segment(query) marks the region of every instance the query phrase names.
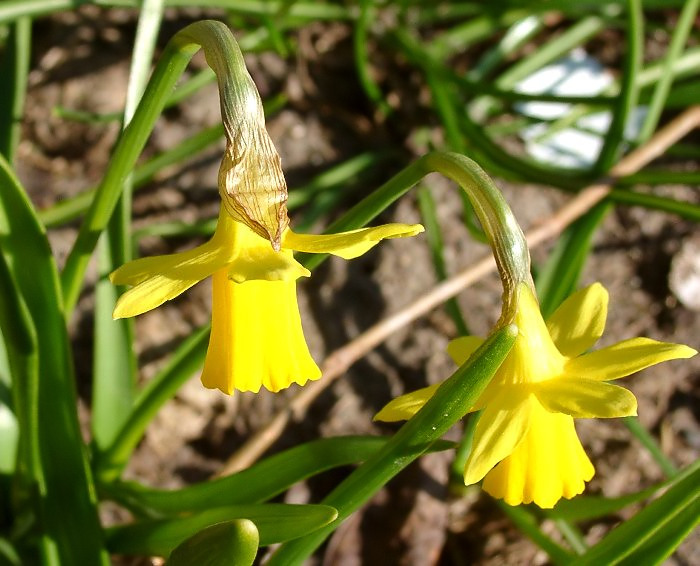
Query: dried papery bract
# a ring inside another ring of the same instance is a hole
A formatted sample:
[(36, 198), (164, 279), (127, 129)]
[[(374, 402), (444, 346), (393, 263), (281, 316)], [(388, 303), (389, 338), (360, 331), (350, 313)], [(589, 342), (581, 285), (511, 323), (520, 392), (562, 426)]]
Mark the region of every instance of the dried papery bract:
[(282, 233), (289, 223), (286, 204), (288, 193), (281, 166), (281, 160), (264, 127), (264, 118), (254, 124), (249, 120), (245, 120), (231, 137), (227, 134), (227, 145), (219, 171), (218, 184), (222, 202), (228, 212), (235, 219), (244, 223), (260, 236), (270, 240), (272, 246), (276, 251), (280, 250)]
[(263, 106), (257, 89), (246, 67), (240, 48), (228, 30), (211, 22), (200, 22), (181, 32), (183, 38), (187, 38), (189, 28), (193, 36), (197, 25), (206, 26), (206, 33), (197, 33), (195, 41), (203, 47), (208, 65), (216, 72), (220, 96), (221, 115), (226, 137), (226, 148), (219, 172), (218, 185), (223, 204), (229, 214), (236, 220), (243, 223), (260, 236), (270, 241), (274, 250), (280, 251), (282, 235), (289, 222), (286, 205), (288, 193), (281, 165), (281, 160), (266, 130)]

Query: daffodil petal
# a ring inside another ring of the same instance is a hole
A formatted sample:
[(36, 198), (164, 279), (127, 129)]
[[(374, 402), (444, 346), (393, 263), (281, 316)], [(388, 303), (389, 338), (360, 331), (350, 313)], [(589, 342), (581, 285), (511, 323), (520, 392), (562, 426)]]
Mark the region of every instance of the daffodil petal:
[(587, 379), (568, 379), (564, 378), (538, 383), (533, 389), (542, 406), (550, 412), (567, 414), (575, 418), (608, 418), (632, 416), (637, 414), (637, 402), (635, 396), (627, 389), (608, 383)]
[(483, 344), (484, 340), (483, 338), (475, 336), (464, 336), (450, 341), (447, 346), (447, 352), (455, 363), (460, 366), (464, 364), (474, 352)]
[(661, 362), (676, 359), (689, 358), (697, 354), (695, 350), (685, 345), (660, 342), (646, 338), (640, 337), (627, 340), (611, 346), (568, 360), (565, 365), (565, 375), (600, 381), (611, 380), (621, 378)]
[(471, 452), (465, 466), (464, 485), (470, 485), (479, 481), (499, 462), (511, 454), (524, 437), (530, 427), (531, 405), (536, 402), (530, 395), (522, 399), (509, 399), (504, 395), (486, 406), (477, 423)]
[(136, 259), (123, 265), (110, 274), (110, 282), (119, 285), (137, 285), (157, 275), (161, 275), (168, 279), (181, 279), (187, 281), (198, 281), (207, 277), (231, 260), (231, 255), (221, 246), (212, 240), (208, 242), (185, 252)]
[(364, 228), (336, 234), (322, 235), (298, 234), (289, 229), (284, 232), (282, 240), (282, 247), (291, 250), (313, 253), (329, 253), (347, 259), (355, 258), (365, 253), (380, 241), (386, 239), (413, 236), (424, 231), (423, 225), (386, 224), (376, 227)]
[(434, 394), (441, 384), (437, 383), (403, 395), (396, 398), (391, 401), (380, 410), (374, 417), (374, 421), (393, 422), (407, 420), (414, 416)]
[(235, 390), (257, 392), (262, 387), (274, 392), (287, 387), (294, 382), (302, 386), (308, 379), (319, 379), (321, 372), (311, 357), (303, 335), (296, 297), (296, 286), (294, 281), (248, 281), (244, 283), (235, 283), (228, 278), (227, 269), (222, 269), (213, 275), (212, 331), (201, 379), (205, 387), (218, 389), (230, 395)]
[(120, 296), (116, 304), (112, 315), (114, 319), (133, 317), (153, 309), (178, 296), (192, 286), (199, 282), (199, 279), (171, 279), (163, 275), (155, 275), (137, 285)]
[(559, 413), (549, 413), (539, 403), (535, 402), (531, 406), (531, 423), (528, 431), (523, 439), (508, 456), (486, 475), (483, 484), (483, 489), (496, 498), (502, 498), (508, 505), (516, 505), (533, 502), (543, 508), (552, 508), (560, 498), (571, 498), (583, 492), (586, 482), (591, 480), (595, 471), (577, 436), (572, 417)]
[(605, 327), (608, 307), (608, 291), (599, 283), (595, 283), (576, 292), (565, 300), (547, 321), (547, 327), (554, 343), (562, 354), (569, 357), (575, 357), (590, 349), (602, 335)]

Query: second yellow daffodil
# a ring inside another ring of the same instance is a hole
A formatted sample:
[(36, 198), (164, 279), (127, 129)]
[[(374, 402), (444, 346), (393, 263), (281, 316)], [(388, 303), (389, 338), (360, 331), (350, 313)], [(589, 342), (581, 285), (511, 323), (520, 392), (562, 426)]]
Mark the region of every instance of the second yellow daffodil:
[[(574, 418), (604, 418), (636, 415), (637, 404), (632, 392), (609, 382), (661, 362), (694, 356), (697, 352), (688, 346), (659, 342), (645, 338), (635, 338), (595, 351), (587, 352), (603, 334), (607, 312), (608, 294), (602, 285), (594, 284), (574, 294), (565, 301), (545, 324), (536, 299), (528, 284), (521, 283), (517, 291), (517, 307), (513, 321), (520, 330), (512, 350), (472, 409), (483, 411), (476, 426), (472, 449), (465, 467), (464, 478), (467, 485), (483, 480), (483, 487), (487, 492), (511, 505), (533, 502), (543, 508), (551, 508), (561, 497), (570, 498), (582, 492), (594, 473), (594, 468), (582, 447), (574, 427)], [(408, 419), (417, 412), (433, 394), (439, 384), (407, 394), (392, 401), (377, 414), (376, 420), (392, 421)], [(463, 364), (484, 340), (476, 337), (462, 337), (450, 343), (447, 350), (457, 364)]]

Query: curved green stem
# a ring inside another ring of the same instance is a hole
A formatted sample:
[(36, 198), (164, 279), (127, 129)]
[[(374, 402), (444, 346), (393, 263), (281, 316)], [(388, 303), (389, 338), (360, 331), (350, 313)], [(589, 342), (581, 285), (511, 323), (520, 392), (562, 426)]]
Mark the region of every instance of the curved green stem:
[[(420, 158), (409, 165), (369, 196), (328, 227), (327, 233), (334, 233), (365, 225), (409, 190), (426, 175), (434, 172), (441, 173), (455, 182), (465, 191), (486, 234), (493, 251), (504, 288), (504, 302), (502, 315), (497, 327), (508, 323), (515, 307), (514, 291), (522, 281), (534, 289), (530, 274), (530, 257), (525, 238), (503, 196), (490, 178), (474, 161), (462, 155), (449, 152), (432, 152)], [(324, 260), (324, 255), (303, 256), (302, 263), (309, 269), (316, 266)]]

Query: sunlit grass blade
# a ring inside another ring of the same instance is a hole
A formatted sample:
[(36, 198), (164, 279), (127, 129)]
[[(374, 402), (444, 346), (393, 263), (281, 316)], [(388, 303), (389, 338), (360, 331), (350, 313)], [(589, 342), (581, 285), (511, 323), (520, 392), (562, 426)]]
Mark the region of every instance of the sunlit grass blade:
[(209, 338), (210, 326), (206, 325), (191, 334), (175, 351), (166, 365), (152, 378), (138, 395), (129, 414), (110, 444), (101, 450), (96, 451), (94, 464), (97, 476), (102, 483), (117, 478), (132, 452), (142, 437), (145, 430), (159, 409), (172, 398), (185, 381), (201, 368), (205, 357)]
[[(692, 472), (676, 483), (657, 499), (649, 504), (630, 519), (620, 524), (603, 538), (599, 543), (590, 548), (588, 552), (572, 563), (575, 566), (630, 563), (629, 559), (645, 549), (653, 549), (653, 556), (661, 559), (672, 552), (685, 533), (697, 525), (700, 518), (700, 466), (695, 465)], [(657, 564), (656, 559), (648, 563), (645, 558), (645, 564)]]
[(700, 205), (688, 202), (685, 202), (649, 193), (644, 193), (628, 190), (622, 190), (614, 189), (609, 195), (608, 199), (615, 203), (639, 206), (653, 210), (657, 210), (674, 214), (679, 216), (696, 222), (700, 221)]
[[(74, 8), (82, 0), (5, 0), (0, 6), (0, 23), (13, 20), (19, 17), (26, 16), (36, 17)], [(224, 8), (239, 13), (259, 16), (277, 12), (285, 6), (286, 2), (281, 0), (273, 0), (262, 3), (258, 0), (166, 0), (166, 6)], [(329, 3), (311, 2), (303, 2), (299, 1), (291, 4), (288, 14), (290, 18), (305, 20), (352, 20), (352, 11), (343, 6)], [(140, 0), (94, 0), (95, 4), (106, 6), (114, 6), (136, 8), (140, 7)]]
[[(30, 507), (32, 503), (31, 497), (41, 477), (41, 464), (38, 451), (38, 416), (35, 410), (38, 394), (38, 347), (35, 327), (4, 255), (0, 253), (0, 296), (4, 298), (0, 303), (0, 329), (2, 365), (0, 380), (0, 482), (1, 493), (0, 512), (2, 517), (10, 517), (14, 514), (12, 509), (26, 505)], [(15, 488), (11, 492), (12, 482)]]
[(606, 174), (619, 157), (623, 147), (625, 128), (631, 114), (636, 107), (639, 93), (638, 77), (641, 71), (644, 53), (644, 15), (641, 0), (627, 0), (626, 52), (622, 70), (621, 87), (617, 105), (613, 112), (612, 119), (607, 134), (604, 139), (602, 148), (592, 169), (595, 174)]
[(695, 20), (700, 4), (700, 0), (687, 0), (683, 6), (681, 13), (675, 25), (664, 60), (663, 67), (664, 71), (660, 80), (655, 86), (637, 141), (639, 143), (645, 143), (655, 131), (670, 92), (674, 77), (672, 70), (681, 54)]
[[(129, 414), (133, 403), (137, 372), (137, 364), (132, 345), (134, 332), (133, 320), (128, 318), (112, 320), (112, 312), (123, 289), (112, 285), (108, 278), (111, 272), (131, 259), (131, 214), (133, 178), (130, 174), (123, 182), (121, 197), (103, 235), (98, 251), (98, 280), (95, 286), (95, 314), (92, 403), (93, 409), (92, 429), (94, 445), (100, 450), (110, 445)], [(134, 114), (147, 82), (163, 11), (163, 0), (143, 0), (139, 16), (127, 89), (123, 126), (127, 127)]]
[(405, 423), (380, 451), (370, 458), (332, 491), (322, 502), (338, 509), (338, 518), (328, 526), (310, 535), (283, 545), (271, 556), (268, 565), (283, 565), (288, 566), (300, 564), (352, 513), (365, 503), (394, 476), (427, 450), (430, 445), (439, 438), (458, 420), (463, 417), (486, 386), (511, 349), (518, 329), (511, 325), (495, 333), (472, 355), (470, 359), (442, 384), (435, 394), (413, 418)]
[(353, 48), (355, 64), (360, 84), (370, 101), (376, 106), (381, 114), (385, 117), (392, 113), (392, 109), (385, 99), (379, 86), (373, 78), (371, 72), (368, 59), (368, 31), (375, 14), (372, 0), (360, 0), (360, 15), (354, 26), (353, 33)]
[(215, 524), (202, 530), (183, 542), (174, 549), (168, 560), (168, 566), (248, 566), (252, 565), (257, 553), (259, 542), (259, 534), (257, 528), (253, 522), (247, 519), (240, 519)]
[[(37, 334), (39, 359), (38, 373), (40, 377), (37, 404), (26, 409), (39, 415), (37, 430), (26, 432), (38, 436), (42, 478), (38, 490), (42, 524), (47, 537), (53, 541), (55, 557), (60, 557), (64, 564), (108, 564), (108, 558), (103, 549), (92, 480), (89, 473), (76, 410), (77, 402), (70, 346), (66, 329), (57, 269), (43, 228), (39, 222), (25, 193), (4, 159), (0, 155), (0, 232), (4, 233), (3, 252), (35, 326), (42, 328)], [(71, 521), (65, 520), (65, 511), (70, 508)]]
[(544, 511), (545, 515), (552, 518), (562, 518), (572, 521), (579, 522), (588, 521), (616, 513), (628, 506), (645, 500), (664, 489), (677, 484), (696, 472), (700, 467), (700, 461), (696, 461), (694, 464), (680, 471), (674, 476), (669, 479), (637, 492), (617, 497), (608, 497), (589, 495), (582, 495), (570, 500), (560, 500), (553, 509)]
[[(171, 515), (187, 512), (205, 510), (213, 507), (240, 504), (262, 503), (283, 492), (296, 483), (331, 469), (363, 462), (385, 445), (387, 439), (383, 437), (361, 437), (349, 436), (317, 440), (302, 444), (266, 458), (246, 469), (232, 475), (175, 490), (163, 490), (148, 488), (132, 482), (105, 485), (104, 490), (109, 496), (127, 507), (150, 516)], [(453, 447), (453, 443), (440, 441), (431, 446), (431, 451), (447, 450)]]
[(10, 32), (0, 57), (0, 76), (4, 84), (0, 90), (0, 152), (9, 163), (13, 162), (20, 135), (21, 122), (24, 106), (30, 61), (31, 47), (31, 22), (29, 18), (23, 17), (15, 21), (10, 27)]
[(606, 203), (600, 203), (566, 229), (557, 241), (545, 265), (539, 270), (535, 281), (542, 315), (546, 318), (553, 313), (563, 300), (575, 291), (584, 265), (590, 251), (592, 237), (600, 223), (610, 209), (610, 205)]
[(0, 559), (5, 562), (2, 562), (8, 566), (23, 566), (22, 560), (18, 552), (11, 542), (5, 538), (0, 538)]
[(690, 505), (674, 516), (642, 546), (623, 560), (619, 562), (620, 566), (635, 566), (641, 564), (657, 565), (664, 563), (665, 559), (672, 555), (680, 544), (700, 525), (700, 500), (693, 505)]
[(544, 27), (543, 16), (540, 14), (533, 14), (514, 23), (504, 34), (497, 44), (486, 52), (467, 73), (468, 78), (474, 80), (478, 80), (482, 79), (488, 75), (503, 62), (506, 58), (535, 37)]
[(436, 36), (430, 43), (426, 44), (425, 49), (436, 59), (443, 60), (475, 43), (492, 35), (522, 19), (526, 18), (529, 14), (527, 9), (517, 8), (508, 10), (481, 14), (462, 23), (452, 26), (446, 31)]
[(237, 519), (248, 519), (254, 523), (259, 532), (261, 546), (287, 541), (315, 531), (333, 521), (338, 514), (333, 507), (323, 505), (259, 504), (261, 505), (240, 505), (215, 508), (178, 518), (154, 520), (143, 520), (127, 525), (107, 529), (105, 534), (106, 544), (110, 551), (121, 554), (138, 554), (168, 556), (176, 546), (199, 531), (214, 524)]

